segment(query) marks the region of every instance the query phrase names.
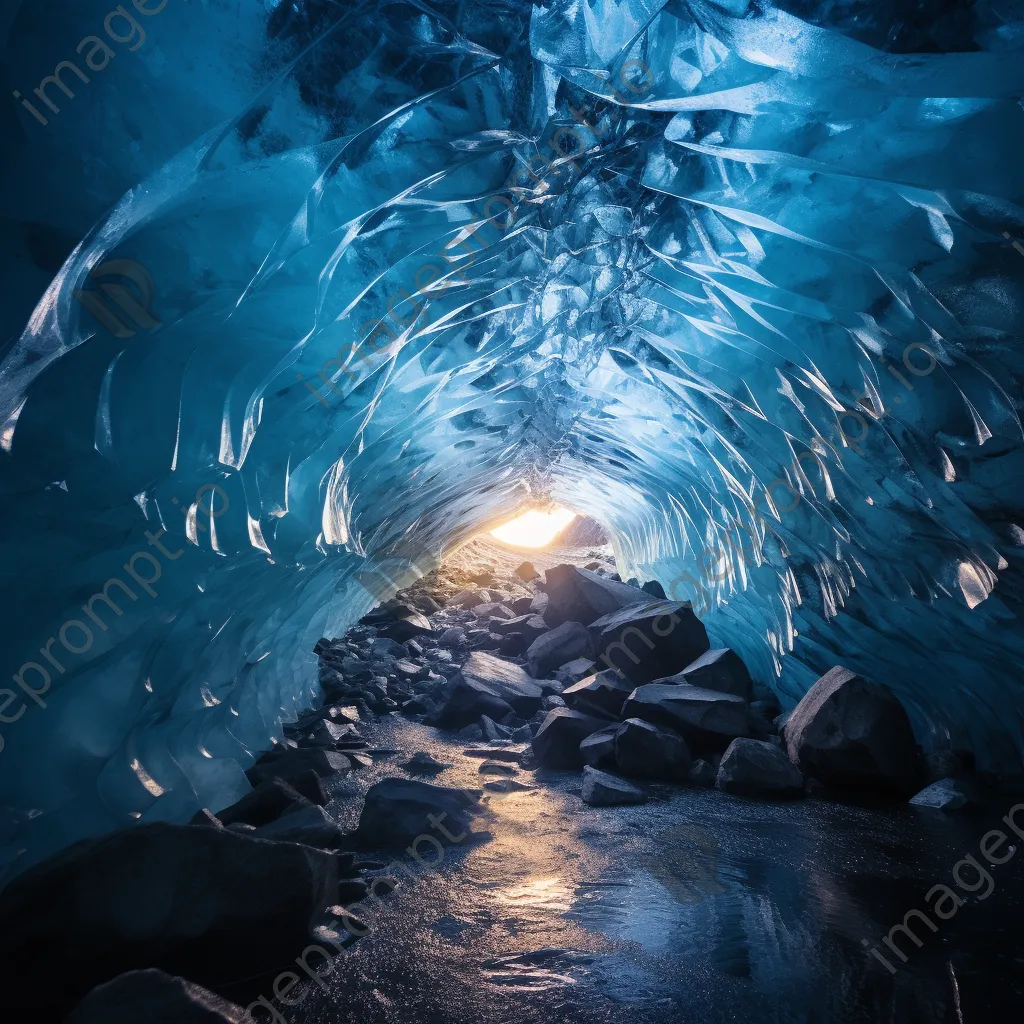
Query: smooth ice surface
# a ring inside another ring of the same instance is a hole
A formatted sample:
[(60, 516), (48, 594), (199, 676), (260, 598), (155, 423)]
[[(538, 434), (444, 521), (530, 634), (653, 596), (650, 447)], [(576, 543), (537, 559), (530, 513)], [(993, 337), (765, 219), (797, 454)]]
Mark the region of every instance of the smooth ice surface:
[[(461, 540), (510, 516), (526, 499), (552, 500), (602, 521), (613, 535), (623, 577), (655, 578), (700, 609), (715, 646), (732, 646), (790, 707), (819, 673), (839, 661), (895, 688), (926, 745), (948, 733), (990, 765), (1017, 765), (1020, 753), (1022, 435), (1020, 423), (1024, 189), (1024, 4), (1010, 0), (921, 16), (903, 2), (581, 1), (401, 4), (200, 0), (129, 4), (131, 25), (94, 0), (9, 2), (0, 16), (9, 102), (0, 105), (6, 153), (0, 243), (6, 352), (0, 373), (5, 670), (39, 695), (0, 705), (0, 802), (16, 809), (2, 824), (3, 858), (17, 867), (83, 834), (229, 804), (246, 788), (242, 770), (316, 692), (313, 646)], [(58, 114), (33, 91), (60, 61), (78, 66), (41, 90)]]

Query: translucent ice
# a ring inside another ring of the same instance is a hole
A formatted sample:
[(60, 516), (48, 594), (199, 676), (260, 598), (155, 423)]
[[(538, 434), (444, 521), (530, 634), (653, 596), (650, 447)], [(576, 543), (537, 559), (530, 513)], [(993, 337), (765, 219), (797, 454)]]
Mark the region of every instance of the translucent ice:
[[(16, 679), (0, 704), (0, 802), (16, 809), (0, 838), (16, 868), (83, 834), (231, 803), (246, 787), (243, 770), (317, 694), (313, 647), (449, 548), (539, 497), (600, 520), (614, 536), (622, 575), (658, 579), (677, 596), (694, 600), (716, 643), (734, 647), (790, 707), (819, 673), (839, 661), (895, 688), (926, 746), (947, 734), (992, 765), (1017, 765), (1021, 750), (1022, 365), (1024, 4), (981, 2), (918, 25), (887, 2), (563, 0), (454, 4), (154, 2), (130, 8), (145, 42), (99, 4), (55, 0), (5, 11), (5, 65), (18, 90), (5, 111), (7, 217), (1, 225), (8, 346), (0, 374), (5, 659)], [(106, 31), (107, 65), (79, 42)], [(71, 58), (58, 82), (33, 86)]]

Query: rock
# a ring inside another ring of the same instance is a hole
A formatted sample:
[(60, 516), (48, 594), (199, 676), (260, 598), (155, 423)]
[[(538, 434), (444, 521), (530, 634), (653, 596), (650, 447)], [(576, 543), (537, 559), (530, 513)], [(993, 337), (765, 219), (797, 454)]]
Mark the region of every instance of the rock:
[(275, 777), (266, 780), (257, 785), (253, 790), (234, 804), (218, 812), (217, 816), (223, 825), (238, 823), (245, 823), (257, 827), (270, 823), (289, 811), (314, 805), (282, 778)]
[(504, 620), (514, 618), (515, 616), (511, 609), (506, 605), (495, 602), (488, 602), (476, 606), (471, 609), (472, 613), (478, 618), (483, 619), (494, 617)]
[(308, 748), (300, 750), (285, 750), (275, 756), (264, 757), (247, 771), (246, 775), (254, 785), (268, 778), (280, 778), (290, 783), (294, 777), (303, 775), (311, 770), (322, 778), (351, 770), (351, 763), (347, 756), (337, 752), (321, 749)]
[(644, 721), (633, 718), (625, 721), (615, 733), (614, 742), (615, 759), (619, 772), (628, 777), (658, 779), (682, 779), (687, 777), (692, 761), (689, 751), (684, 740), (677, 734)]
[(466, 756), (505, 761), (512, 763), (522, 764), (525, 755), (532, 752), (529, 743), (504, 745), (502, 746), (482, 747), (465, 749), (461, 752)]
[(616, 583), (591, 571), (562, 563), (545, 572), (545, 589), (548, 601), (543, 613), (546, 622), (553, 628), (565, 622), (580, 622), (586, 627), (603, 615), (630, 605), (648, 601), (648, 596), (620, 583)]
[(693, 761), (688, 776), (688, 780), (697, 785), (709, 788), (713, 788), (716, 784), (717, 771), (714, 765), (703, 759), (698, 759)]
[(255, 833), (259, 838), (270, 839), (281, 842), (296, 842), (323, 849), (335, 849), (341, 846), (345, 838), (345, 834), (334, 819), (320, 806), (310, 804), (305, 807), (293, 810), (274, 821), (257, 828)]
[(805, 773), (832, 787), (863, 788), (905, 793), (913, 791), (918, 765), (914, 735), (905, 709), (888, 689), (864, 679), (850, 670), (837, 666), (820, 678), (797, 705), (785, 729), (789, 757)]
[(580, 657), (593, 658), (594, 649), (591, 637), (586, 628), (580, 622), (570, 621), (562, 624), (538, 637), (527, 650), (527, 656), (530, 674), (537, 678), (542, 678), (562, 664)]
[(527, 614), (508, 619), (496, 621), (492, 621), (491, 626), (494, 632), (501, 634), (516, 632), (525, 634), (531, 643), (550, 629), (541, 616), (533, 614)]
[(529, 717), (539, 708), (543, 692), (540, 684), (516, 664), (483, 652), (474, 652), (467, 660), (456, 678), (450, 695), (437, 723), (443, 727), (456, 728), (479, 719), (483, 714), (497, 721), (513, 712), (524, 718)]
[(526, 791), (534, 790), (536, 787), (522, 783), (517, 780), (511, 779), (500, 779), (492, 781), (488, 781), (483, 784), (483, 789), (489, 792), (506, 793)]
[(510, 777), (517, 774), (517, 768), (511, 763), (489, 759), (482, 762), (478, 768), (478, 773), (483, 774), (489, 774)]
[(465, 645), (467, 640), (466, 632), (461, 627), (449, 627), (443, 631), (437, 640), (439, 646), (447, 648), (457, 648)]
[(523, 633), (515, 632), (504, 634), (498, 648), (498, 653), (502, 656), (508, 658), (518, 658), (524, 656), (528, 646), (528, 639)]
[(656, 580), (651, 580), (642, 585), (641, 590), (646, 593), (659, 600), (666, 600), (667, 596), (661, 584)]
[(451, 834), (464, 836), (469, 830), (472, 818), (479, 810), (480, 790), (444, 788), (415, 780), (390, 778), (372, 785), (366, 795), (357, 830), (350, 838), (356, 848), (375, 848), (406, 847), (421, 835), (444, 836), (435, 825), (439, 820)]
[(615, 735), (618, 731), (619, 727), (617, 723), (598, 730), (587, 737), (580, 744), (580, 756), (584, 763), (593, 767), (605, 769), (611, 769), (616, 766), (615, 753)]
[(65, 1024), (190, 1024), (241, 1024), (246, 1012), (240, 1007), (191, 982), (156, 969), (145, 969), (128, 972), (92, 990), (67, 1018)]
[(396, 659), (400, 659), (408, 657), (409, 653), (408, 649), (401, 643), (387, 637), (379, 637), (374, 639), (370, 643), (370, 648), (371, 658), (378, 657), (385, 655)]
[(396, 662), (394, 668), (398, 676), (402, 678), (416, 680), (426, 678), (429, 671), (427, 667), (406, 658)]
[(429, 594), (421, 594), (415, 596), (412, 600), (416, 608), (425, 614), (429, 615), (434, 614), (441, 610), (443, 606)]
[(644, 791), (622, 779), (588, 765), (583, 768), (583, 781), (581, 795), (584, 802), (592, 806), (601, 807), (644, 803), (649, 798)]
[(194, 825), (202, 825), (215, 828), (221, 828), (225, 827), (218, 817), (211, 811), (207, 808), (202, 808), (190, 819), (189, 824)]
[(686, 683), (706, 689), (736, 695), (749, 702), (753, 694), (753, 683), (744, 663), (731, 649), (722, 648), (707, 651), (683, 669), (681, 673)]
[(495, 722), (486, 715), (482, 715), (479, 723), (484, 737), (487, 741), (492, 741), (509, 739), (511, 731)]
[(530, 609), (533, 613), (543, 615), (547, 609), (549, 603), (549, 599), (546, 593), (540, 592), (531, 600)]
[(618, 671), (637, 686), (678, 672), (708, 650), (709, 645), (705, 628), (688, 605), (677, 602), (650, 602), (634, 604), (602, 616), (589, 624), (599, 664)]
[(448, 607), (455, 606), (468, 610), (477, 605), (486, 603), (487, 595), (479, 591), (469, 590), (463, 590), (456, 594), (447, 601)]
[(556, 708), (549, 712), (532, 740), (532, 747), (538, 766), (561, 770), (571, 770), (580, 768), (584, 762), (580, 753), (580, 745), (588, 736), (607, 725), (607, 721), (562, 708)]
[(599, 712), (619, 718), (623, 705), (635, 687), (612, 670), (606, 670), (586, 677), (563, 690), (561, 696), (567, 706), (585, 713)]
[(929, 783), (937, 782), (962, 775), (969, 767), (961, 753), (948, 749), (941, 749), (929, 753), (924, 757), (925, 777)]
[(931, 784), (919, 792), (910, 799), (909, 803), (915, 807), (935, 809), (949, 813), (962, 809), (971, 805), (975, 802), (973, 796), (961, 780), (950, 778), (945, 778)]
[(523, 561), (514, 571), (515, 575), (524, 582), (528, 582), (533, 579), (537, 578), (539, 574), (532, 563), (528, 561)]
[(742, 738), (733, 741), (723, 756), (718, 769), (716, 784), (718, 788), (733, 794), (755, 797), (798, 797), (804, 795), (803, 778), (800, 772), (779, 747), (773, 744), (753, 739)]
[[(221, 989), (281, 970), (308, 946), (310, 923), (345, 892), (356, 898), (365, 888), (341, 881), (353, 875), (353, 858), (292, 843), (268, 842), (237, 831), (154, 822), (74, 844), (15, 878), (0, 894), (0, 976), (5, 992), (5, 1012), (12, 1019), (40, 1021), (61, 1020), (92, 988), (123, 973), (145, 967), (179, 972), (198, 984)], [(40, 950), (74, 949), (74, 956), (62, 958), (59, 972)]]
[(495, 581), (495, 577), (492, 569), (488, 568), (484, 568), (470, 574), (469, 579), (473, 582), (483, 586), (489, 587), (494, 585)]
[(400, 643), (415, 638), (413, 637), (431, 635), (433, 630), (429, 620), (420, 612), (412, 608), (404, 607), (404, 611), (395, 617), (394, 621), (378, 626), (378, 637), (390, 638)]
[(636, 718), (676, 730), (691, 745), (701, 749), (723, 749), (732, 739), (749, 735), (747, 709), (743, 700), (735, 696), (702, 689), (684, 684), (654, 682), (636, 688), (627, 699), (622, 711), (623, 717)]
[(528, 614), (532, 612), (533, 597), (525, 596), (514, 599), (510, 602), (509, 606), (516, 616)]
[(452, 766), (447, 763), (442, 763), (426, 752), (417, 752), (408, 760), (398, 766), (411, 774), (435, 775)]
[(554, 673), (554, 677), (563, 687), (567, 687), (595, 673), (597, 669), (595, 662), (587, 658), (577, 658), (560, 666)]

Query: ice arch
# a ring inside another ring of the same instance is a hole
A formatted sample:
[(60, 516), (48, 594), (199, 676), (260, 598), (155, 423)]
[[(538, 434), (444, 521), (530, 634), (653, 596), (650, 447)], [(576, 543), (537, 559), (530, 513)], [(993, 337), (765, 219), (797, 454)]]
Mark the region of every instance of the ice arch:
[(1024, 6), (980, 3), (917, 23), (898, 4), (584, 0), (376, 3), (177, 1), (128, 8), (146, 42), (116, 21), (109, 65), (43, 89), (61, 112), (43, 106), (32, 85), (106, 23), (103, 2), (12, 4), (3, 24), (8, 81), (48, 124), (13, 97), (2, 115), (11, 153), (3, 252), (10, 343), (1, 370), (5, 669), (41, 695), (1, 729), (0, 803), (16, 808), (3, 836), (17, 866), (82, 835), (231, 802), (245, 785), (242, 770), (315, 691), (312, 643), (360, 615), (379, 592), (534, 496), (559, 502), (607, 524), (626, 573), (658, 578), (701, 607), (710, 631), (792, 704), (819, 671), (839, 660), (891, 685), (911, 709), (923, 743), (949, 733), (993, 764), (1014, 766), (1021, 750), (1021, 325)]

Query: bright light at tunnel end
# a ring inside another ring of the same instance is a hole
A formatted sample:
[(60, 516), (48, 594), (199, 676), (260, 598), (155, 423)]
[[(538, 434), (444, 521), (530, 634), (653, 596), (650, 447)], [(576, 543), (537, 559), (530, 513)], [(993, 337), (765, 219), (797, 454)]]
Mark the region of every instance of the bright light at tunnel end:
[(575, 513), (558, 505), (547, 511), (532, 509), (490, 531), (491, 536), (504, 543), (518, 547), (539, 548), (548, 544), (576, 517)]

